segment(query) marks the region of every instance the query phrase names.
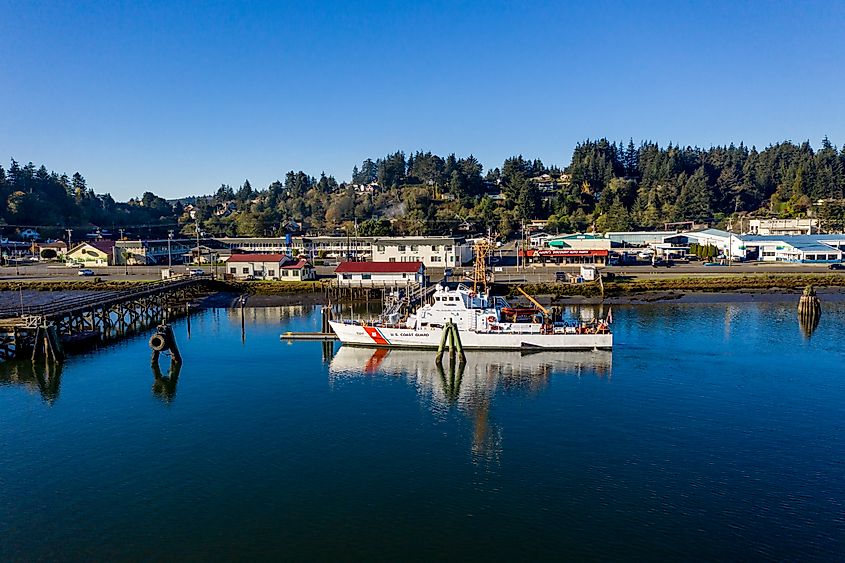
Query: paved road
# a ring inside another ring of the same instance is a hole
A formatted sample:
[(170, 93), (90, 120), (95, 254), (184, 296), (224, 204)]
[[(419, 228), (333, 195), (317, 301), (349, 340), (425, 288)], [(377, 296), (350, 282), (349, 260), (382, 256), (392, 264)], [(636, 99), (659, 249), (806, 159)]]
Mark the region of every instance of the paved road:
[[(829, 270), (827, 265), (819, 265), (780, 263), (745, 263), (728, 266), (703, 266), (701, 262), (666, 267), (654, 268), (648, 265), (638, 266), (610, 266), (602, 270), (620, 275), (627, 275), (639, 277), (672, 277), (685, 276), (693, 274), (711, 276), (716, 275), (762, 273), (832, 273), (845, 275), (843, 271), (838, 272)], [(44, 280), (66, 280), (89, 279), (77, 276), (77, 269), (37, 263), (21, 263), (18, 275), (14, 266), (0, 267), (0, 280), (8, 281), (21, 280), (37, 281)], [(507, 282), (531, 281), (553, 281), (557, 271), (577, 272), (580, 267), (576, 265), (560, 266), (556, 265), (532, 266), (522, 269), (515, 266), (503, 266), (493, 264), (502, 270), (494, 273), (496, 280)], [(91, 268), (99, 278), (121, 280), (161, 280), (161, 267), (147, 266), (112, 266)], [(334, 266), (316, 266), (316, 272), (321, 277), (333, 277)], [(442, 279), (443, 268), (430, 268), (426, 270), (433, 280)], [(460, 279), (462, 272), (471, 272), (471, 268), (454, 268), (455, 274), (454, 279)], [(212, 273), (213, 268), (204, 265), (205, 273)], [(174, 269), (178, 272), (186, 267), (177, 265)], [(222, 273), (224, 268), (218, 267), (218, 273)]]

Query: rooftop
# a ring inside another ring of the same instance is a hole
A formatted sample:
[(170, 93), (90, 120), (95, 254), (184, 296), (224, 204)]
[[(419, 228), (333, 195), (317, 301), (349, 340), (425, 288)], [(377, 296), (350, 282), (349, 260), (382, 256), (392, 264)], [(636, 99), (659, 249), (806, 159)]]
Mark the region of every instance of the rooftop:
[(288, 260), (289, 258), (286, 254), (278, 253), (247, 253), (243, 254), (233, 254), (228, 258), (227, 262), (232, 263), (232, 262), (239, 263), (264, 262), (274, 262), (276, 263)]
[(415, 273), (419, 271), (420, 267), (424, 267), (422, 262), (353, 262), (342, 262), (335, 270), (336, 273)]

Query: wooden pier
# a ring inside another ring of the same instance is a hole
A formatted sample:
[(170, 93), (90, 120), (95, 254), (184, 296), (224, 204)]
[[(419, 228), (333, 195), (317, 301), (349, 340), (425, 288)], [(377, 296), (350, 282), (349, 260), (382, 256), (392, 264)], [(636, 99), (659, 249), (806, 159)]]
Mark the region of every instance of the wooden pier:
[(208, 290), (206, 277), (144, 284), (128, 290), (99, 292), (84, 296), (59, 299), (49, 304), (0, 309), (0, 358), (11, 359), (28, 357), (62, 360), (64, 348), (87, 347), (99, 342), (113, 340), (179, 316), (187, 314), (190, 301)]

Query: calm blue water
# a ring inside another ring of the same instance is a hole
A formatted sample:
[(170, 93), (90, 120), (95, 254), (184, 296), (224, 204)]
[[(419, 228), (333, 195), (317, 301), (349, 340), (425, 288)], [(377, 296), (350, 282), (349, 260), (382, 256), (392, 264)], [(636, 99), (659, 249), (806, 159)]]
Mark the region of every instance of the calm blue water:
[(281, 330), (317, 330), (320, 320), (307, 308), (248, 309), (243, 341), (239, 313), (212, 309), (192, 318), (190, 339), (184, 319), (175, 326), (185, 363), (175, 384), (154, 380), (146, 334), (68, 361), (59, 375), (18, 365), (0, 367), (0, 559), (434, 559), (767, 559), (840, 560), (845, 552), (845, 307), (826, 303), (820, 326), (809, 340), (799, 331), (794, 304), (662, 305), (613, 307), (617, 347), (612, 354), (537, 355), (471, 354), (464, 372), (437, 371), (431, 356), (343, 349), (331, 362), (323, 361), (321, 343), (280, 343)]

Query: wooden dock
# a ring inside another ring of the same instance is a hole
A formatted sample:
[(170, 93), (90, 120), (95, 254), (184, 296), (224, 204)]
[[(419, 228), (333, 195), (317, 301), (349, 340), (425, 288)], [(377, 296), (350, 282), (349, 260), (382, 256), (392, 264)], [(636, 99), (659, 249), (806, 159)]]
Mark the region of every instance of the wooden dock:
[(280, 335), (280, 340), (297, 340), (320, 341), (330, 341), (337, 340), (337, 335), (332, 332), (327, 333), (321, 332), (287, 332)]
[(58, 335), (58, 345), (65, 342), (74, 347), (89, 347), (101, 341), (112, 340), (188, 313), (188, 305), (190, 301), (208, 290), (208, 278), (195, 278), (150, 283), (124, 291), (105, 291), (79, 297), (63, 297), (44, 305), (27, 305), (0, 309), (0, 358), (11, 359), (30, 356), (38, 360), (38, 351), (42, 348), (36, 338), (46, 327), (56, 327), (48, 332)]

